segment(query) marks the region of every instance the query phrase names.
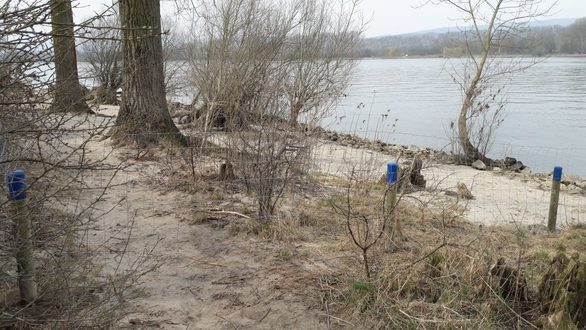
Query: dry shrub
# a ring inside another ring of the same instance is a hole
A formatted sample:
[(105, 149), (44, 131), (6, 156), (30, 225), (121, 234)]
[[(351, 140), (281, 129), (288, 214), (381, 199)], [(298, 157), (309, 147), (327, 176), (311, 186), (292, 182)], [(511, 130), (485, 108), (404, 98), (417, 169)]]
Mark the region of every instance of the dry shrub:
[[(403, 221), (405, 233), (408, 239), (403, 248), (390, 253), (378, 245), (371, 250), (372, 277), (365, 280), (361, 273), (362, 263), (353, 257), (343, 264), (344, 271), (322, 279), (321, 285), (326, 293), (322, 294), (322, 305), (333, 318), (327, 319), (330, 324), (361, 326), (376, 329), (431, 328), (436, 329), (469, 328), (477, 329), (530, 328), (543, 325), (538, 307), (538, 285), (548, 268), (549, 256), (536, 258), (545, 250), (552, 252), (559, 249), (560, 241), (564, 242), (565, 249), (569, 252), (586, 250), (580, 243), (584, 238), (584, 230), (573, 228), (561, 237), (553, 237), (545, 233), (530, 234), (528, 230), (518, 227), (479, 227), (462, 220), (460, 210), (413, 203), (411, 198), (404, 198), (396, 210)], [(365, 196), (355, 202), (357, 209), (362, 203), (364, 213), (371, 209), (364, 205), (376, 195), (375, 189), (364, 189)], [(356, 250), (350, 242), (341, 246), (337, 254)], [(338, 239), (349, 240), (342, 232), (338, 232)], [(338, 201), (345, 197), (341, 196), (331, 198)], [(517, 290), (514, 283), (523, 283)]]

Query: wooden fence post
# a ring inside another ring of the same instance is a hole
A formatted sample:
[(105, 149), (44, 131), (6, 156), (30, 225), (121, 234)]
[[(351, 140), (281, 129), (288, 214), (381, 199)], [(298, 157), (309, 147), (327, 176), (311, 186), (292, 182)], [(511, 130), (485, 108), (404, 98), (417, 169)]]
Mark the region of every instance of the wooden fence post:
[(402, 236), (401, 232), (400, 223), (398, 218), (395, 214), (395, 210), (397, 201), (398, 181), (399, 166), (395, 163), (387, 163), (387, 175), (386, 179), (388, 188), (387, 197), (387, 201), (386, 206), (389, 213), (389, 218), (388, 220), (392, 223), (387, 223), (387, 230), (388, 234), (387, 245), (387, 249), (390, 249), (395, 238), (399, 238)]
[(548, 226), (548, 230), (551, 232), (555, 232), (556, 228), (559, 199), (561, 183), (562, 175), (563, 170), (562, 167), (555, 167), (553, 174), (552, 183), (552, 189), (551, 193), (549, 213)]
[(17, 170), (8, 173), (7, 178), (8, 187), (10, 198), (14, 203), (13, 217), (15, 222), (16, 232), (16, 255), (18, 275), (18, 282), (21, 301), (28, 304), (33, 303), (38, 297), (37, 284), (35, 280), (35, 275), (34, 254), (32, 241), (31, 224), (30, 218), (27, 214), (27, 208), (26, 201), (27, 197), (26, 188), (26, 173), (22, 170)]

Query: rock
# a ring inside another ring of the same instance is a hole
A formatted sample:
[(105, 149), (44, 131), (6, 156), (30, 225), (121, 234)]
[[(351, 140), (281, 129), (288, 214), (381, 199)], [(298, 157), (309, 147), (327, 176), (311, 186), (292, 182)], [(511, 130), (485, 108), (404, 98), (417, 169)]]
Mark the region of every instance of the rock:
[(438, 152), (435, 156), (435, 160), (441, 163), (449, 163), (452, 161), (452, 157), (447, 153), (444, 151), (440, 151), (442, 152)]
[(509, 166), (509, 168), (508, 169), (512, 171), (519, 172), (527, 167), (522, 163), (523, 162), (518, 161), (513, 165)]
[(482, 161), (480, 160), (476, 160), (472, 165), (472, 167), (478, 170), (485, 171), (487, 168), (486, 164)]
[(410, 145), (408, 148), (408, 150), (415, 153), (415, 152), (419, 152), (420, 150), (420, 148), (419, 147), (414, 145)]
[(507, 167), (507, 165), (505, 161), (503, 160), (496, 160), (493, 162), (493, 166), (496, 167), (503, 169)]
[(532, 173), (531, 169), (529, 167), (525, 167), (521, 172), (523, 174), (527, 175), (531, 175)]
[(516, 158), (510, 157), (506, 157), (504, 161), (505, 167), (509, 167), (514, 165), (518, 162)]

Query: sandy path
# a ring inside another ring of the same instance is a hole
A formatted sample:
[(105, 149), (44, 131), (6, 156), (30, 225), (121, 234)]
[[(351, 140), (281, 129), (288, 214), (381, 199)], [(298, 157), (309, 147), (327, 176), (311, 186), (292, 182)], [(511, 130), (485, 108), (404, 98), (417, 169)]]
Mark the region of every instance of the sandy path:
[[(115, 243), (102, 250), (105, 269), (112, 270), (118, 267), (117, 253), (126, 249), (126, 255), (120, 264), (121, 270), (130, 269), (136, 260), (148, 253), (146, 267), (156, 262), (160, 266), (141, 278), (139, 298), (130, 302), (130, 308), (141, 311), (132, 314), (121, 323), (120, 327), (178, 329), (315, 329), (325, 327), (324, 318), (320, 314), (318, 296), (303, 284), (308, 277), (312, 283), (317, 283), (310, 261), (297, 258), (293, 261), (284, 261), (277, 257), (279, 245), (255, 238), (232, 236), (226, 229), (215, 229), (210, 225), (194, 225), (189, 222), (193, 215), (191, 211), (197, 203), (207, 203), (205, 207), (215, 207), (205, 201), (195, 201), (193, 196), (178, 192), (166, 192), (153, 186), (152, 181), (160, 177), (160, 165), (152, 162), (135, 162), (131, 166), (119, 174), (99, 207), (102, 211), (115, 208), (99, 222), (100, 227), (94, 238), (96, 243), (108, 240)], [(105, 142), (92, 142), (90, 147), (95, 155), (106, 154), (111, 147)], [(110, 173), (97, 173), (87, 180), (102, 182), (108, 179)], [(132, 227), (132, 237), (127, 247), (123, 241)], [(300, 245), (292, 248), (297, 251), (305, 249)]]

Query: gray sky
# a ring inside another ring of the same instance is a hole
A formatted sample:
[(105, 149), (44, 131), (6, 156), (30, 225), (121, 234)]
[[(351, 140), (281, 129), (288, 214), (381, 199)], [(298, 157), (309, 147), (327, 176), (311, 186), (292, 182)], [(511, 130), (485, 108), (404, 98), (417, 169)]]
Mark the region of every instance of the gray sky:
[[(418, 7), (422, 0), (363, 0), (361, 7), (365, 18), (369, 20), (366, 32), (366, 37), (389, 35), (414, 32), (431, 29), (459, 25), (453, 20), (459, 16), (457, 12), (448, 6), (430, 6)], [(586, 0), (558, 0), (558, 4), (549, 18), (575, 18), (586, 17)], [(77, 0), (78, 7), (75, 11), (76, 21), (89, 17), (93, 12), (104, 8), (104, 4), (111, 4), (112, 0)], [(547, 2), (552, 3), (556, 0), (545, 0)], [(167, 10), (168, 14), (172, 14), (172, 10)]]

